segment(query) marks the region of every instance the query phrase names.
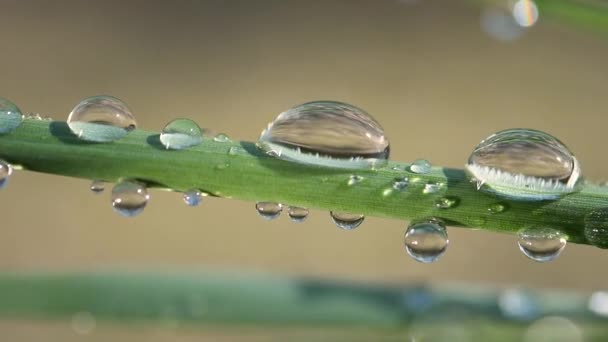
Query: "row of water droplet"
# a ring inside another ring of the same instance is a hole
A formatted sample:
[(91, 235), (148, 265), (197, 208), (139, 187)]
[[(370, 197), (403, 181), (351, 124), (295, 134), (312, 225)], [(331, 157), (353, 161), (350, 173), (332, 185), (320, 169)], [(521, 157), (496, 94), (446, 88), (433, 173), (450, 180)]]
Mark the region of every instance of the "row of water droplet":
[[(348, 169), (376, 169), (387, 164), (390, 150), (389, 141), (381, 125), (363, 110), (348, 104), (334, 101), (315, 101), (296, 106), (278, 115), (261, 134), (257, 146), (271, 157), (311, 166)], [(513, 201), (539, 201), (554, 200), (579, 190), (583, 174), (578, 161), (563, 143), (547, 133), (529, 129), (509, 129), (494, 134), (481, 142), (470, 155), (465, 169), (470, 180), (479, 190), (496, 197)], [(93, 142), (106, 143), (120, 139), (136, 128), (137, 124), (131, 111), (123, 101), (111, 96), (93, 96), (85, 99), (76, 105), (68, 116), (67, 123), (71, 131), (80, 139)], [(411, 225), (406, 234), (406, 249), (416, 260), (427, 262), (435, 260), (444, 253), (448, 242), (445, 226), (435, 217)], [(537, 261), (548, 261), (558, 255), (564, 247), (567, 237), (551, 228), (535, 227), (520, 233), (520, 247), (525, 254)], [(112, 205), (117, 212), (125, 216), (135, 216), (143, 210), (150, 197), (144, 185), (130, 179), (115, 184), (112, 194)], [(177, 118), (166, 125), (160, 135), (160, 141), (167, 150), (187, 149), (202, 143), (202, 130), (193, 120)], [(8, 134), (17, 128), (23, 119), (20, 111), (12, 102), (0, 98), (0, 134)], [(350, 230), (359, 226), (364, 220), (364, 215), (332, 211), (331, 215), (335, 224), (344, 229)], [(271, 219), (277, 217), (282, 210), (282, 205), (270, 202), (259, 202), (256, 206), (261, 216)], [(433, 170), (428, 160), (418, 159), (408, 166), (412, 174), (427, 174)], [(439, 210), (457, 207), (460, 199), (452, 196), (441, 196), (434, 203)], [(406, 190), (411, 181), (408, 177), (398, 177), (384, 195)], [(289, 217), (300, 223), (307, 218), (308, 209), (288, 206)], [(601, 241), (608, 236), (608, 228), (603, 220), (601, 228), (587, 234), (590, 241)], [(204, 194), (196, 189), (184, 193), (184, 200), (189, 205), (198, 205)], [(430, 182), (424, 185), (423, 194), (436, 194), (445, 188), (447, 184)], [(2, 183), (9, 177), (13, 169), (4, 161), (0, 167)], [(501, 213), (507, 207), (503, 204), (493, 204), (489, 209), (489, 213)], [(352, 174), (346, 183), (351, 186), (359, 183), (365, 178)], [(215, 137), (218, 142), (230, 141), (228, 137), (222, 134)], [(98, 193), (102, 187), (95, 181), (91, 188)], [(593, 216), (586, 221), (598, 226), (598, 221)]]

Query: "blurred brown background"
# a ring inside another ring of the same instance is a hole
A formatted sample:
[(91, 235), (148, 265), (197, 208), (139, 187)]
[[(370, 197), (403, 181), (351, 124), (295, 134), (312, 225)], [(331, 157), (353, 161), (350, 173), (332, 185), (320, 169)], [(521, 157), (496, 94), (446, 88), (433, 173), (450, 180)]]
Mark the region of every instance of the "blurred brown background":
[[(482, 8), (466, 1), (435, 0), (401, 1), (182, 1), (158, 3), (143, 1), (3, 1), (0, 10), (1, 74), (0, 95), (14, 101), (25, 112), (38, 112), (62, 120), (82, 97), (108, 93), (127, 101), (143, 129), (158, 130), (171, 119), (185, 115), (203, 126), (242, 140), (256, 140), (262, 128), (280, 112), (296, 104), (317, 99), (330, 99), (351, 103), (367, 110), (384, 126), (391, 141), (392, 160), (409, 161), (423, 156), (436, 164), (461, 168), (474, 145), (494, 131), (514, 127), (530, 127), (550, 132), (566, 143), (578, 155), (588, 179), (608, 179), (605, 136), (607, 120), (608, 42), (603, 38), (543, 18), (517, 40), (506, 42), (489, 37), (479, 26)], [(215, 268), (396, 283), (423, 282), (466, 282), (589, 290), (608, 287), (604, 269), (608, 254), (595, 248), (570, 245), (558, 260), (544, 265), (527, 260), (518, 250), (514, 236), (450, 229), (451, 248), (437, 264), (422, 265), (407, 257), (401, 245), (406, 223), (369, 217), (359, 229), (350, 233), (335, 228), (326, 212), (313, 210), (307, 223), (294, 225), (285, 216), (269, 223), (256, 215), (253, 203), (209, 198), (198, 208), (186, 207), (177, 193), (154, 192), (145, 213), (131, 220), (112, 213), (107, 191), (98, 197), (88, 191), (88, 181), (18, 171), (0, 195), (3, 222), (0, 234), (0, 266), (2, 270), (147, 270)]]

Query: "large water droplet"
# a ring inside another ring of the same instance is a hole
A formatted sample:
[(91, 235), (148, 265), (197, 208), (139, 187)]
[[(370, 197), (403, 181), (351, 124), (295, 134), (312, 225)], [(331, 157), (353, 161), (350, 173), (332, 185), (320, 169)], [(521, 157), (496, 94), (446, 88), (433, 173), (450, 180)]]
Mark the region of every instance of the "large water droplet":
[(417, 159), (409, 167), (410, 171), (419, 174), (425, 174), (430, 172), (432, 167), (429, 161), (428, 161), (424, 159)]
[(143, 211), (150, 197), (145, 186), (137, 182), (131, 181), (122, 181), (113, 186), (111, 198), (113, 209), (122, 216), (131, 217), (138, 215)]
[(0, 160), (0, 189), (1, 189), (6, 186), (7, 182), (9, 178), (12, 173), (13, 169), (11, 165), (5, 161), (1, 159)]
[(183, 194), (183, 199), (185, 203), (189, 206), (195, 206), (199, 205), (202, 200), (203, 195), (201, 191), (197, 189), (193, 189), (189, 190)]
[(136, 128), (136, 121), (130, 110), (124, 102), (116, 98), (109, 96), (93, 96), (85, 99), (75, 106), (69, 115), (67, 122), (72, 132), (80, 138), (84, 140), (96, 142), (110, 142), (122, 138), (130, 131)]
[(100, 180), (94, 180), (91, 182), (90, 189), (94, 194), (100, 194), (104, 191), (105, 187), (105, 182)]
[(417, 261), (424, 263), (429, 263), (437, 260), (446, 252), (449, 242), (447, 232), (445, 226), (442, 221), (433, 218), (422, 221), (411, 223), (407, 229), (404, 242), (406, 251), (409, 255)]
[(364, 215), (358, 214), (354, 214), (337, 212), (331, 211), (330, 214), (334, 223), (340, 228), (346, 230), (351, 230), (357, 228), (364, 220)]
[(278, 203), (272, 202), (256, 202), (256, 209), (259, 215), (265, 219), (270, 220), (275, 219), (279, 217), (282, 211), (282, 205)]
[(520, 249), (526, 256), (535, 261), (540, 262), (546, 262), (551, 261), (558, 257), (567, 244), (567, 240), (565, 235), (559, 231), (551, 228), (543, 227), (531, 227), (523, 230), (518, 233), (518, 244)]
[(494, 134), (481, 142), (470, 155), (466, 168), (468, 174), (472, 182), (476, 182), (479, 189), (499, 196), (516, 200), (546, 200), (555, 199), (579, 189), (581, 174), (580, 166), (577, 160), (564, 144), (554, 137), (541, 131), (526, 129), (509, 129)]
[(280, 114), (262, 133), (259, 140), (259, 146), (270, 155), (286, 160), (307, 164), (339, 168), (372, 168), (385, 164), (389, 154), (389, 142), (381, 126), (369, 114), (358, 108), (348, 104), (330, 101), (317, 101), (303, 104), (290, 109)]
[(598, 208), (591, 211), (585, 216), (584, 221), (584, 234), (589, 243), (597, 247), (606, 249), (608, 246), (608, 208)]
[(15, 129), (21, 124), (23, 120), (23, 116), (19, 108), (15, 104), (8, 100), (0, 97), (0, 134), (7, 134)]
[(202, 135), (200, 127), (193, 120), (181, 118), (180, 119), (176, 119), (168, 123), (163, 129), (160, 135), (160, 142), (168, 149), (172, 149), (179, 150), (198, 145), (202, 142)]
[(291, 206), (288, 209), (288, 214), (290, 219), (294, 222), (300, 223), (306, 220), (308, 216), (309, 212), (310, 211), (306, 208)]

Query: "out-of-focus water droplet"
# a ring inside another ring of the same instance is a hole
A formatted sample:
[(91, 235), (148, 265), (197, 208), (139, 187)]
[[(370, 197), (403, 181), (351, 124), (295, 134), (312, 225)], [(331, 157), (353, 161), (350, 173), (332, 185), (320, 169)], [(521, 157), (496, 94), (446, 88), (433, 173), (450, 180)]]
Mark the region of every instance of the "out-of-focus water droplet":
[(219, 170), (223, 170), (229, 167), (230, 166), (230, 162), (228, 161), (223, 161), (225, 162), (221, 162), (215, 165), (215, 168)]
[(199, 205), (202, 200), (203, 195), (201, 191), (197, 189), (193, 189), (189, 190), (183, 194), (183, 199), (185, 203), (189, 206), (195, 206)]
[(604, 208), (598, 208), (591, 211), (585, 215), (584, 222), (584, 234), (588, 242), (594, 246), (605, 249), (608, 248), (608, 207)]
[(244, 152), (244, 149), (241, 147), (237, 146), (233, 146), (229, 148), (228, 153), (230, 155), (234, 156)]
[(364, 177), (359, 176), (355, 175), (351, 175), (348, 180), (347, 184), (350, 186), (355, 185), (361, 182), (364, 178)]
[(71, 324), (72, 330), (76, 333), (80, 335), (86, 335), (92, 332), (96, 327), (96, 320), (93, 314), (89, 312), (83, 311), (85, 312), (78, 312), (73, 315), (71, 320)]
[(557, 258), (566, 246), (567, 242), (566, 236), (559, 231), (551, 228), (543, 227), (530, 227), (523, 230), (518, 233), (518, 244), (520, 249), (526, 256), (535, 261), (540, 262), (548, 262)]
[(230, 142), (231, 140), (228, 135), (227, 135), (223, 133), (219, 133), (212, 139), (216, 142), (224, 143), (226, 142)]
[(23, 116), (19, 108), (15, 104), (8, 100), (0, 97), (0, 134), (6, 134), (11, 132), (17, 128), (21, 124), (23, 120)]
[(392, 187), (393, 189), (398, 191), (402, 191), (406, 190), (409, 184), (409, 179), (406, 177), (397, 177), (396, 179), (395, 177)]
[(521, 289), (506, 289), (498, 296), (498, 305), (504, 316), (518, 320), (529, 320), (538, 316), (539, 312), (539, 307), (535, 297), (526, 291)]
[(581, 171), (578, 161), (565, 145), (554, 137), (541, 131), (526, 129), (509, 129), (494, 134), (484, 140), (474, 149), (467, 162), (466, 169), (471, 181), (477, 183), (480, 190), (502, 197), (517, 200), (534, 201), (555, 199), (580, 189)]
[(100, 180), (94, 180), (91, 182), (90, 189), (94, 194), (100, 194), (104, 191), (105, 187), (105, 182)]
[(513, 6), (512, 14), (515, 21), (519, 26), (524, 27), (530, 27), (534, 25), (537, 21), (539, 16), (539, 12), (535, 2), (532, 0), (518, 0)]
[(331, 211), (330, 214), (333, 222), (340, 228), (346, 230), (351, 230), (357, 228), (364, 220), (364, 215), (339, 212)]
[(589, 310), (596, 314), (604, 317), (608, 316), (608, 292), (603, 291), (599, 291), (592, 294), (589, 299), (588, 306)]
[(440, 209), (447, 209), (457, 207), (460, 201), (461, 200), (457, 197), (451, 196), (447, 196), (439, 198), (435, 202), (435, 206)]
[(384, 132), (383, 128), (367, 112), (348, 104), (331, 101), (317, 101), (303, 104), (292, 108), (280, 114), (262, 133), (257, 144), (268, 154), (281, 159), (301, 163), (328, 167), (356, 169), (365, 168), (374, 168), (385, 164), (389, 156), (389, 141)]
[(13, 169), (13, 167), (7, 162), (1, 159), (0, 160), (0, 189), (4, 188), (6, 185), (12, 173)]
[(259, 215), (265, 219), (270, 220), (275, 219), (279, 217), (282, 211), (283, 207), (281, 204), (273, 202), (256, 202), (256, 209)]
[(525, 29), (518, 25), (511, 13), (505, 9), (493, 8), (487, 8), (482, 12), (480, 24), (483, 31), (492, 38), (502, 41), (512, 41), (520, 37), (525, 31)]
[(189, 119), (180, 118), (171, 121), (161, 130), (160, 139), (161, 143), (168, 149), (179, 150), (198, 145), (202, 142), (202, 133), (200, 128), (197, 123)]
[(310, 211), (306, 208), (301, 207), (289, 206), (288, 209), (288, 215), (291, 220), (291, 221), (299, 223), (304, 221), (307, 219), (309, 212)]
[(417, 159), (411, 164), (409, 168), (411, 172), (419, 174), (425, 174), (430, 172), (431, 170), (431, 166), (430, 162), (424, 159)]
[(119, 214), (126, 217), (132, 217), (141, 213), (149, 201), (150, 197), (145, 186), (137, 182), (136, 181), (125, 181), (121, 181), (114, 186), (112, 190), (111, 198), (113, 209)]
[(411, 223), (407, 229), (404, 242), (406, 252), (414, 259), (419, 262), (428, 263), (438, 260), (446, 251), (449, 243), (446, 227), (442, 221), (438, 219), (434, 218)]
[(439, 192), (443, 185), (442, 183), (436, 183), (430, 182), (426, 184), (423, 190), (424, 195), (425, 194), (433, 194)]
[(522, 342), (584, 342), (583, 330), (572, 321), (566, 318), (557, 316), (545, 316), (533, 322), (527, 329), (523, 335)]
[(504, 212), (506, 209), (507, 211), (507, 204), (503, 203), (493, 203), (488, 206), (488, 212), (492, 214), (496, 214)]
[(136, 128), (136, 122), (134, 117), (130, 110), (124, 102), (114, 97), (108, 96), (93, 96), (85, 99), (75, 106), (69, 115), (67, 122), (71, 131), (81, 139), (96, 142), (108, 142), (118, 140)]

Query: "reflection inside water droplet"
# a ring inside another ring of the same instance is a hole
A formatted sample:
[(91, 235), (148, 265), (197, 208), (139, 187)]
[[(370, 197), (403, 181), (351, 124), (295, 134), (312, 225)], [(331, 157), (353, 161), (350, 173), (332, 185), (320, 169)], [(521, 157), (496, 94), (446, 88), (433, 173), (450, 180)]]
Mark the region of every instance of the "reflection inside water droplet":
[(445, 226), (442, 221), (434, 218), (411, 223), (407, 229), (404, 241), (406, 251), (414, 260), (424, 263), (429, 263), (437, 260), (446, 252), (449, 242), (447, 232)]
[(15, 104), (8, 100), (4, 98), (0, 97), (0, 134), (6, 134), (11, 132), (17, 128), (21, 124), (23, 120), (23, 116), (19, 108)]
[(303, 222), (307, 219), (309, 212), (310, 211), (306, 208), (301, 207), (289, 206), (288, 209), (288, 215), (291, 220), (291, 221), (296, 222), (298, 223)]
[(520, 249), (526, 256), (535, 261), (540, 262), (546, 262), (551, 261), (558, 257), (566, 246), (567, 242), (566, 236), (559, 231), (551, 228), (541, 227), (530, 227), (523, 230), (518, 233), (518, 244)]
[(358, 108), (348, 104), (330, 101), (317, 101), (303, 104), (290, 109), (280, 114), (261, 134), (258, 145), (268, 154), (278, 158), (301, 163), (321, 166), (341, 168), (373, 168), (385, 164), (389, 154), (389, 142), (382, 128), (369, 114)]
[(126, 217), (132, 217), (141, 213), (144, 209), (148, 202), (150, 197), (145, 186), (137, 182), (131, 181), (121, 181), (114, 186), (112, 190), (111, 198), (113, 209), (119, 214)]
[(104, 191), (105, 187), (105, 182), (100, 180), (94, 180), (91, 182), (90, 189), (94, 194), (100, 194)]
[(0, 189), (4, 188), (6, 185), (13, 171), (13, 169), (11, 165), (7, 162), (1, 159), (0, 160)]
[(340, 228), (346, 230), (351, 230), (357, 228), (364, 220), (364, 215), (338, 212), (331, 211), (330, 214), (334, 223)]
[(71, 112), (67, 120), (68, 125), (72, 132), (81, 139), (96, 142), (110, 142), (121, 138), (136, 127), (135, 119), (130, 110), (124, 102), (116, 98), (109, 96), (94, 96), (82, 100)]
[(256, 209), (259, 215), (265, 219), (270, 220), (275, 219), (279, 217), (282, 211), (282, 205), (278, 203), (272, 202), (256, 202)]
[(195, 206), (199, 205), (202, 200), (203, 195), (201, 191), (197, 189), (193, 189), (189, 190), (183, 194), (183, 199), (185, 203), (189, 206)]
[(198, 145), (202, 142), (202, 133), (200, 127), (193, 120), (180, 118), (171, 121), (161, 130), (160, 139), (161, 143), (168, 149), (179, 150)]

